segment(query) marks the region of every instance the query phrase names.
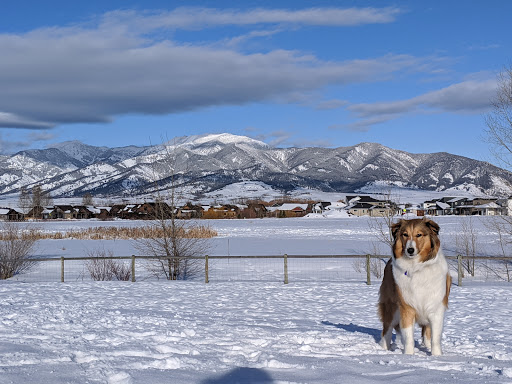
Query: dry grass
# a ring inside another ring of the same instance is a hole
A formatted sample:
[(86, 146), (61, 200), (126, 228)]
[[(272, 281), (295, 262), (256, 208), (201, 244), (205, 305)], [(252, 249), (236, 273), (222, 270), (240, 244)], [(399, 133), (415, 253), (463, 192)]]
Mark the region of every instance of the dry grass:
[[(51, 233), (33, 230), (23, 232), (22, 239), (38, 240), (57, 239), (103, 240), (132, 239), (145, 239), (160, 238), (164, 236), (162, 230), (156, 227), (148, 226), (146, 227), (92, 227), (79, 230), (74, 230), (63, 232), (53, 232)], [(179, 237), (186, 238), (212, 238), (218, 235), (216, 231), (206, 226), (193, 227), (189, 230), (183, 228), (179, 228)], [(0, 240), (7, 240), (5, 233), (0, 231)]]

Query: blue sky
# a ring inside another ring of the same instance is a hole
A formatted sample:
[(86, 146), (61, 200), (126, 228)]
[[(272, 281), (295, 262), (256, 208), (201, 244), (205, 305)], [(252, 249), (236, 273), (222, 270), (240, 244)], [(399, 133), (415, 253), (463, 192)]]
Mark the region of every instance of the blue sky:
[(415, 153), (447, 152), (493, 162), (484, 138), (484, 119), (495, 91), (497, 74), (512, 62), (511, 1), (252, 1), (238, 2), (216, 1), (90, 1), (85, 2), (20, 0), (15, 2), (1, 2), (0, 11), (0, 153), (7, 154), (30, 148), (44, 148), (56, 142), (78, 140), (91, 145), (117, 146), (157, 144), (177, 136), (225, 132), (250, 136), (276, 146), (348, 146), (363, 142), (377, 142), (390, 147)]

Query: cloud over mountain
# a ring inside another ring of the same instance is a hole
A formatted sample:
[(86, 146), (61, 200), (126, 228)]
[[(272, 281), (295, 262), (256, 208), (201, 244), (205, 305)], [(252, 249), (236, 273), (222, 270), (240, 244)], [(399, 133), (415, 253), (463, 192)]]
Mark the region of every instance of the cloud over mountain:
[(248, 53), (222, 45), (184, 42), (173, 38), (173, 29), (202, 29), (225, 25), (273, 25), (283, 29), (287, 26), (316, 25), (341, 27), (364, 24), (392, 22), (401, 11), (395, 7), (381, 8), (315, 8), (300, 10), (259, 9), (242, 11), (201, 8), (181, 8), (168, 12), (136, 13), (132, 11), (111, 12), (85, 23), (61, 27), (41, 28), (22, 34), (0, 34), (0, 82), (2, 89), (0, 96), (0, 127), (11, 128), (45, 129), (62, 124), (108, 122), (118, 116), (130, 114), (170, 114), (214, 106), (238, 105), (271, 100), (290, 101), (298, 94), (319, 90), (329, 85), (342, 85), (375, 80), (419, 67), (427, 60), (408, 55), (390, 54), (374, 58), (337, 61), (326, 61), (311, 54), (290, 50), (276, 49), (264, 52)]

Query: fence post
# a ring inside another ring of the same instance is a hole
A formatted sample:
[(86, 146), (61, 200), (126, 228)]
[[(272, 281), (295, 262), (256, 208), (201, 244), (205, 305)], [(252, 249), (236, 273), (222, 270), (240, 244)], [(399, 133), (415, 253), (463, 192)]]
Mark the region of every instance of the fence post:
[(461, 255), (457, 255), (458, 267), (458, 286), (461, 286), (462, 284), (463, 273), (462, 264), (462, 257)]
[(205, 255), (205, 282), (206, 284), (209, 283), (209, 259), (208, 255)]
[(366, 256), (366, 267), (367, 281), (367, 285), (371, 285), (371, 281), (370, 264), (370, 256), (368, 253)]
[(131, 260), (131, 281), (134, 282), (136, 281), (135, 272), (135, 257), (136, 256), (132, 255)]
[(284, 284), (288, 284), (289, 283), (288, 278), (288, 258), (287, 254), (284, 254)]
[(64, 283), (64, 257), (61, 257), (61, 282)]

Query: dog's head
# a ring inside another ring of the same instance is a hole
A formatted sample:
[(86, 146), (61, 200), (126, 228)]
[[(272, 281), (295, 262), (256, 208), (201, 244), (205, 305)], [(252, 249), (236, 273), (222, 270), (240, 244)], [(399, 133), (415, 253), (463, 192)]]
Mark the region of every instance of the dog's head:
[(423, 219), (401, 220), (391, 226), (391, 231), (394, 239), (393, 248), (393, 254), (395, 258), (399, 258), (403, 257), (412, 259), (417, 258), (419, 262), (424, 262), (436, 257), (440, 247), (439, 232), (440, 226), (431, 219)]

